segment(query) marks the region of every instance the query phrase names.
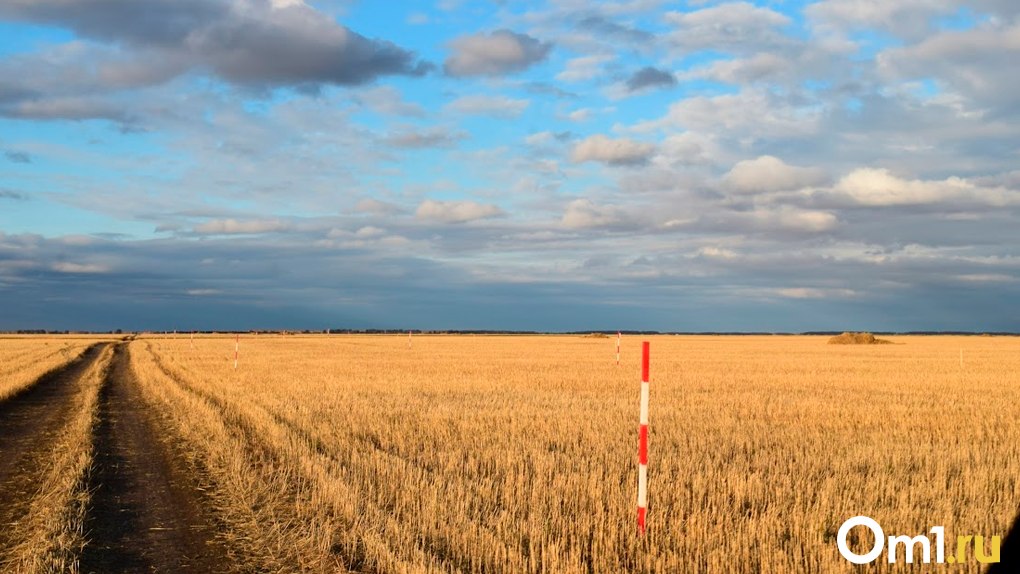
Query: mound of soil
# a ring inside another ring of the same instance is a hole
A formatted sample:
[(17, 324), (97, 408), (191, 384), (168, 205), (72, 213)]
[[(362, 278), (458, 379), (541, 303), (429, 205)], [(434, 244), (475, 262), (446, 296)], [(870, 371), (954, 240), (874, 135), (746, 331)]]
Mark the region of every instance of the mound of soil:
[(606, 334), (602, 333), (590, 333), (592, 334), (584, 335), (585, 338), (606, 338), (610, 337)]
[(857, 333), (845, 332), (840, 335), (830, 338), (827, 344), (859, 344), (863, 345), (878, 344), (890, 344), (891, 341), (876, 338), (872, 333)]

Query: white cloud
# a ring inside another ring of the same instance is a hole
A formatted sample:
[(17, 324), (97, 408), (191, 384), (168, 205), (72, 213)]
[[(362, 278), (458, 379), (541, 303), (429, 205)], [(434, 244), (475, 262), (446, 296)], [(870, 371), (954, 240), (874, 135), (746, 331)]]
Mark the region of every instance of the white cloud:
[(655, 150), (655, 146), (650, 143), (641, 142), (628, 138), (612, 139), (604, 135), (599, 134), (588, 137), (576, 144), (572, 153), (572, 160), (576, 163), (595, 161), (616, 166), (637, 165), (647, 162)]
[(738, 258), (739, 254), (731, 249), (716, 247), (708, 246), (710, 247), (703, 247), (697, 251), (696, 255), (707, 258), (712, 259), (733, 260)]
[(603, 65), (616, 59), (616, 55), (591, 55), (574, 58), (567, 61), (566, 67), (563, 71), (556, 75), (556, 79), (564, 82), (573, 83), (591, 80), (596, 78), (603, 74)]
[(586, 199), (579, 199), (569, 202), (564, 211), (561, 221), (564, 227), (574, 229), (601, 228), (614, 227), (632, 223), (632, 219), (622, 207), (611, 205), (602, 205), (596, 204)]
[(453, 131), (441, 126), (433, 126), (420, 129), (410, 128), (391, 133), (381, 140), (385, 143), (400, 148), (414, 149), (429, 148), (447, 148), (455, 146), (459, 141), (467, 138), (468, 134), (463, 131)]
[(417, 103), (405, 101), (401, 93), (395, 88), (391, 86), (379, 86), (369, 89), (361, 90), (354, 95), (352, 99), (359, 103), (368, 107), (379, 113), (385, 114), (414, 117), (426, 117), (426, 109)]
[(1020, 205), (1020, 192), (1001, 187), (979, 187), (969, 180), (953, 176), (944, 180), (929, 180), (905, 179), (894, 175), (885, 169), (864, 168), (855, 170), (838, 181), (830, 192), (833, 196), (846, 198), (858, 205), (879, 207), (886, 206), (903, 206), (933, 204), (944, 202), (982, 206), (1003, 206)]
[(754, 228), (768, 231), (772, 230), (811, 233), (821, 233), (834, 230), (839, 223), (837, 216), (830, 212), (813, 210), (803, 210), (787, 206), (782, 206), (777, 208), (757, 208), (749, 214)]
[(504, 96), (471, 95), (462, 97), (450, 102), (447, 106), (450, 110), (464, 114), (483, 115), (497, 118), (510, 119), (518, 117), (528, 106), (530, 101), (526, 99), (514, 99)]
[(671, 12), (666, 14), (666, 20), (677, 28), (668, 35), (669, 42), (682, 54), (704, 50), (729, 51), (740, 53), (767, 47), (791, 44), (791, 40), (780, 32), (779, 28), (789, 25), (792, 21), (789, 17), (764, 7), (759, 7), (747, 2), (729, 2), (690, 12)]
[(819, 133), (822, 116), (821, 109), (801, 102), (791, 102), (765, 90), (746, 87), (738, 93), (710, 97), (697, 96), (679, 100), (671, 105), (667, 114), (663, 118), (639, 124), (631, 130), (637, 132), (645, 132), (658, 129), (673, 129), (678, 128), (734, 137), (746, 141), (785, 137), (805, 137)]
[(195, 226), (193, 232), (201, 234), (260, 234), (286, 231), (291, 228), (289, 224), (276, 219), (256, 220), (212, 219)]
[(740, 85), (773, 79), (793, 71), (794, 63), (787, 58), (773, 53), (757, 53), (750, 57), (730, 60), (717, 60), (691, 70), (681, 75), (685, 79), (707, 79), (729, 84)]
[(781, 288), (774, 291), (779, 295), (786, 298), (797, 299), (819, 299), (852, 297), (857, 295), (857, 291), (846, 289), (810, 288), (799, 287), (795, 288)]
[(933, 79), (950, 90), (963, 94), (980, 102), (1011, 105), (1020, 97), (1020, 76), (1015, 73), (1016, 62), (1020, 60), (1020, 23), (1006, 24), (981, 24), (975, 29), (946, 31), (928, 36), (919, 43), (885, 50), (876, 57), (875, 64), (878, 71), (887, 80)]
[(59, 262), (52, 264), (51, 268), (55, 271), (63, 273), (78, 274), (91, 274), (104, 273), (109, 271), (109, 267), (96, 264), (83, 264), (67, 262)]
[(358, 229), (355, 233), (356, 236), (361, 237), (373, 237), (381, 235), (385, 233), (384, 229), (373, 226), (366, 226)]
[(480, 203), (473, 201), (440, 201), (427, 199), (418, 206), (415, 215), (420, 219), (436, 220), (448, 223), (459, 223), (502, 216), (506, 214), (496, 205)]
[(725, 189), (740, 193), (762, 193), (797, 190), (802, 188), (823, 185), (829, 180), (827, 174), (821, 169), (792, 166), (773, 156), (762, 156), (752, 160), (745, 160), (738, 163), (721, 179)]
[(545, 59), (553, 46), (528, 35), (502, 29), (488, 34), (482, 33), (462, 36), (449, 43), (453, 53), (444, 61), (444, 69), (447, 74), (454, 76), (500, 75), (520, 72)]
[(577, 122), (586, 122), (593, 118), (593, 110), (590, 108), (582, 108), (567, 113), (562, 117), (570, 121)]

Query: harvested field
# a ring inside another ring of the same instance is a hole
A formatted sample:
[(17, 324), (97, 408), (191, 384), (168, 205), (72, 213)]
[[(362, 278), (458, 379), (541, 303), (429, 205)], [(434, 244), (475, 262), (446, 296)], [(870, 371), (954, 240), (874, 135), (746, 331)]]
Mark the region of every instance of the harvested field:
[[(901, 337), (902, 345), (831, 347), (820, 337), (653, 337), (649, 533), (643, 540), (634, 536), (639, 338), (624, 338), (623, 366), (615, 366), (615, 341), (577, 337), (417, 337), (411, 350), (403, 337), (260, 337), (242, 337), (240, 368), (233, 370), (233, 340), (202, 337), (192, 352), (187, 341), (135, 341), (137, 371), (213, 471), (221, 506), (230, 516), (235, 540), (247, 534), (267, 559), (301, 564), (310, 572), (344, 567), (377, 572), (748, 572), (845, 572), (847, 564), (835, 550), (834, 534), (845, 519), (866, 512), (892, 532), (917, 533), (944, 522), (948, 532), (1006, 534), (1020, 500), (1020, 390), (1016, 338)], [(969, 360), (961, 371), (957, 355), (962, 345)], [(958, 571), (979, 572), (977, 563), (963, 565)], [(225, 469), (245, 468), (242, 481)]]
[[(135, 339), (101, 353), (96, 349), (63, 371), (62, 384), (39, 384), (0, 405), (0, 413), (20, 411), (25, 396), (37, 396), (34, 404), (94, 415), (69, 417), (92, 425), (82, 456), (89, 460), (87, 499), (62, 499), (72, 511), (48, 514), (82, 522), (80, 544), (59, 547), (80, 572), (534, 572), (851, 572), (835, 548), (835, 533), (844, 520), (864, 513), (891, 533), (916, 535), (942, 524), (951, 540), (957, 534), (1006, 535), (1020, 504), (1020, 340), (1004, 337), (896, 337), (897, 345), (828, 346), (824, 337), (652, 337), (649, 532), (638, 538), (635, 526), (639, 337), (624, 337), (621, 367), (615, 364), (616, 340), (571, 336), (417, 336), (409, 350), (405, 336), (241, 336), (239, 368), (233, 369), (234, 337), (196, 337)], [(0, 445), (18, 443), (37, 453), (70, 447), (46, 446), (45, 426), (25, 416), (0, 420)], [(3, 500), (32, 499), (33, 488), (3, 481)], [(19, 477), (45, 476), (39, 465), (20, 465)], [(973, 561), (953, 566), (953, 572), (981, 572), (983, 566)], [(910, 570), (879, 561), (868, 567), (877, 572)], [(83, 377), (88, 360), (104, 375)]]
[[(14, 556), (16, 547), (23, 545), (31, 535), (25, 532), (25, 522), (30, 513), (35, 495), (43, 491), (49, 474), (47, 470), (54, 460), (67, 421), (72, 418), (80, 405), (78, 399), (82, 392), (80, 380), (99, 359), (103, 349), (102, 345), (93, 345), (78, 357), (63, 366), (49, 372), (0, 404), (0, 475), (0, 557), (9, 559)], [(0, 566), (7, 561), (0, 560)]]

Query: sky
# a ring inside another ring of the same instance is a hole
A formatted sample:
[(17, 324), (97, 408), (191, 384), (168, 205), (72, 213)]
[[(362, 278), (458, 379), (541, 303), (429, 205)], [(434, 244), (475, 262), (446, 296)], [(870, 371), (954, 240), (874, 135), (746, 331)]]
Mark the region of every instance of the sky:
[(1020, 331), (1020, 3), (1013, 0), (781, 0), (749, 2), (415, 0), (403, 2), (264, 0), (0, 0), (0, 329), (151, 329), (354, 328), (723, 331), (903, 330)]

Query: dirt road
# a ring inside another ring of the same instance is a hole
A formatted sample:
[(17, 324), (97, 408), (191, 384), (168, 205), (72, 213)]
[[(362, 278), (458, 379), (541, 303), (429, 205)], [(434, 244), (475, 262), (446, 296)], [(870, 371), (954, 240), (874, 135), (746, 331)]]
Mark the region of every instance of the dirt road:
[[(86, 545), (78, 559), (81, 573), (109, 574), (129, 572), (162, 573), (215, 573), (233, 571), (224, 546), (216, 536), (216, 523), (209, 505), (176, 439), (160, 422), (160, 416), (144, 403), (129, 361), (128, 343), (117, 343), (99, 392), (98, 423), (92, 434), (95, 456), (89, 482), (91, 497), (85, 524)], [(57, 443), (69, 421), (81, 406), (83, 376), (98, 359), (107, 343), (90, 347), (81, 357), (39, 379), (35, 384), (0, 404), (0, 562), (17, 542), (17, 524), (24, 519), (40, 490)]]
[(86, 526), (89, 542), (81, 558), (81, 573), (135, 572), (227, 572), (231, 570), (224, 548), (216, 539), (214, 521), (196, 481), (174, 442), (141, 398), (128, 358), (128, 346), (124, 343), (116, 348), (108, 376), (100, 395), (100, 422), (96, 433), (97, 465), (93, 478), (94, 494)]
[(42, 484), (45, 469), (50, 460), (53, 448), (74, 408), (79, 389), (78, 380), (99, 357), (105, 345), (97, 344), (87, 349), (78, 359), (41, 377), (36, 383), (0, 404), (0, 558), (15, 541), (9, 539), (18, 524), (26, 514), (33, 497)]

